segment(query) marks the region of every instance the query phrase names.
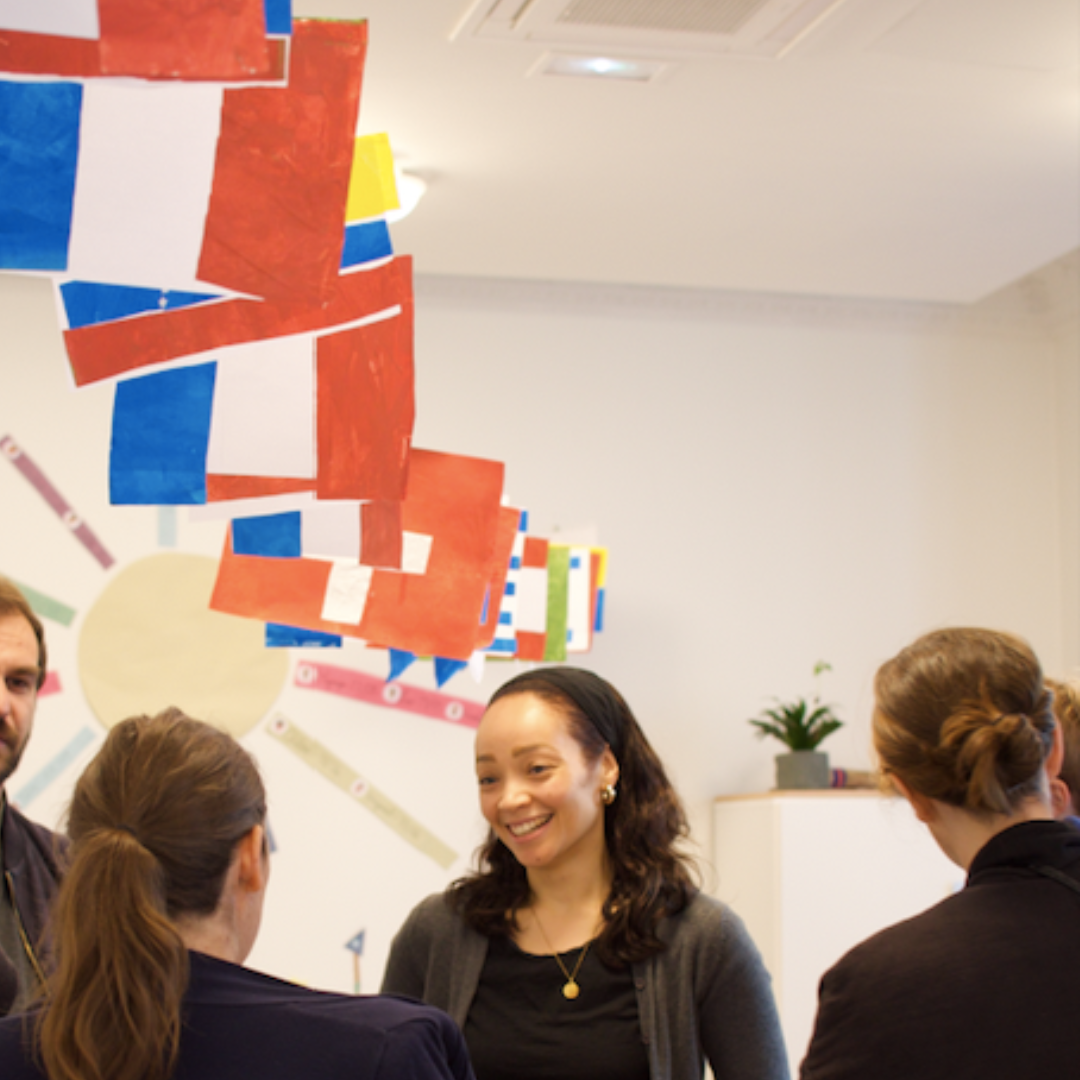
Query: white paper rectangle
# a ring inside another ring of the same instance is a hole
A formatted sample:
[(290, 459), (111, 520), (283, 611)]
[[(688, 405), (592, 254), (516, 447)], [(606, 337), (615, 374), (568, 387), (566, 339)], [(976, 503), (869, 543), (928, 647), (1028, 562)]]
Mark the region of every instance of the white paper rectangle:
[(335, 563), (330, 572), (321, 617), (327, 621), (358, 625), (362, 618), (373, 574), (372, 568), (354, 564)]
[(232, 349), (227, 361), (218, 362), (207, 459), (207, 472), (228, 476), (256, 476), (313, 479), (316, 474), (315, 435), (315, 367), (313, 338), (289, 337), (246, 344)]
[(518, 581), (517, 631), (542, 633), (547, 631), (547, 619), (548, 573), (547, 568), (529, 567), (522, 567)]
[(591, 642), (591, 555), (589, 547), (570, 547), (570, 566), (568, 578), (567, 643), (567, 652), (584, 652), (589, 650)]
[(68, 271), (70, 277), (115, 284), (194, 291), (220, 291), (196, 279), (212, 182), (221, 117), (223, 88), (199, 84), (132, 86), (91, 79), (84, 84), (79, 160), (73, 208)]
[(0, 29), (87, 39), (98, 39), (100, 35), (97, 0), (0, 0)]
[(402, 572), (421, 575), (426, 573), (433, 542), (433, 536), (404, 531), (402, 549)]
[(360, 501), (318, 501), (301, 514), (301, 547), (302, 555), (310, 558), (358, 560), (360, 555), (361, 533), (361, 518)]

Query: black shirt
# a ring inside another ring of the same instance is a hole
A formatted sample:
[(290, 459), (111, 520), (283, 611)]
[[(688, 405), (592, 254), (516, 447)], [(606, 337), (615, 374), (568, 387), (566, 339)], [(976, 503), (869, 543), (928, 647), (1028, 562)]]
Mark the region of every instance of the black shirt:
[[(613, 970), (606, 967), (590, 949), (575, 980), (581, 990), (577, 999), (569, 1000), (561, 993), (567, 978), (552, 955), (538, 956), (522, 952), (509, 938), (491, 938), (477, 991), (463, 1030), (478, 1080), (640, 1080), (649, 1079), (648, 1059), (641, 1035), (636, 994), (631, 969)], [(574, 972), (581, 953), (580, 948), (559, 955), (567, 971)]]

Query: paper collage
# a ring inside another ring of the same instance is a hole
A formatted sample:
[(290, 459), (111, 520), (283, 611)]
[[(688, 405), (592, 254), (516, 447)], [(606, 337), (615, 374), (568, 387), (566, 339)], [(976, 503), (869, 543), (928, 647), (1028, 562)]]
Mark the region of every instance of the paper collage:
[[(412, 265), (394, 252), (385, 216), (399, 205), (388, 136), (356, 135), (369, 31), (365, 21), (292, 20), (289, 0), (9, 0), (0, 11), (0, 139), (14, 151), (0, 158), (0, 270), (50, 274), (55, 282), (67, 356), (76, 386), (115, 382), (108, 476), (112, 504), (189, 508), (191, 519), (230, 522), (210, 601), (211, 609), (262, 623), (264, 647), (335, 647), (348, 637), (388, 650), (391, 680), (418, 657), (432, 657), (438, 684), (486, 656), (558, 661), (589, 648), (603, 611), (605, 553), (526, 535), (525, 514), (506, 505), (503, 464), (412, 445), (415, 417)], [(55, 504), (57, 498), (12, 440), (5, 440), (6, 455)], [(109, 557), (85, 524), (71, 527), (103, 566)]]

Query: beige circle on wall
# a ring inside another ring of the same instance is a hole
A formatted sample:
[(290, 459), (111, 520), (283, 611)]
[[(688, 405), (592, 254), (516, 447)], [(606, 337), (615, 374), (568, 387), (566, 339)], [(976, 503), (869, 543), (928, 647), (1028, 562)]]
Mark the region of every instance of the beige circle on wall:
[(269, 711), (285, 683), (289, 661), (287, 650), (266, 647), (264, 623), (208, 609), (218, 564), (212, 557), (178, 553), (160, 553), (138, 561), (123, 569), (110, 583), (84, 618), (79, 640), (79, 672), (84, 693), (97, 719), (108, 728), (130, 716), (156, 713), (173, 704), (194, 718), (208, 722), (238, 737), (253, 729)]

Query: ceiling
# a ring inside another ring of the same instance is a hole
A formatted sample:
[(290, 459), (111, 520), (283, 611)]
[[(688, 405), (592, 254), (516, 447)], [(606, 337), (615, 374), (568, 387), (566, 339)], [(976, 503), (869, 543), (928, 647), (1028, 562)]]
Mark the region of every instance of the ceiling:
[[(841, 0), (778, 57), (738, 55), (739, 42), (707, 29), (670, 29), (680, 17), (787, 5), (797, 0), (370, 0), (293, 0), (294, 15), (370, 19), (370, 41), (359, 130), (388, 132), (397, 157), (430, 182), (427, 195), (413, 215), (393, 228), (396, 248), (414, 255), (418, 272), (481, 277), (679, 287), (958, 303), (973, 303), (1080, 246), (1080, 0)], [(662, 75), (647, 83), (532, 74), (539, 62), (552, 51), (664, 60)], [(580, 15), (574, 26), (558, 20), (571, 5)]]

